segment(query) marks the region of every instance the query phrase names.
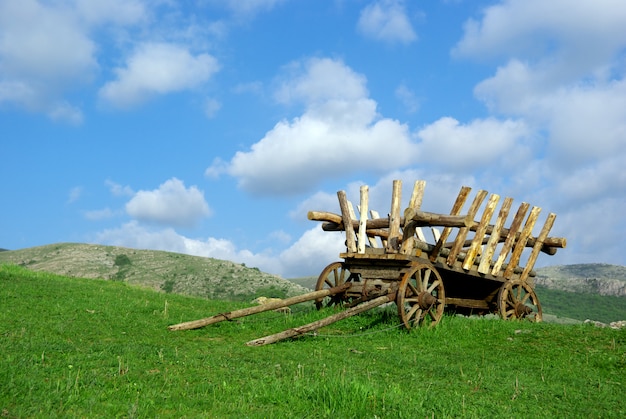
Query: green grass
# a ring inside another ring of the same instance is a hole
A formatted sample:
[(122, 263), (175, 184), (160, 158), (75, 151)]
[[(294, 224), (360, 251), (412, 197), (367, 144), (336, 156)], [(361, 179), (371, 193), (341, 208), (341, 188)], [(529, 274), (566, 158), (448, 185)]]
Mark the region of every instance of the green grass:
[(626, 298), (617, 296), (604, 296), (596, 294), (582, 293), (576, 293), (542, 287), (538, 286), (536, 291), (542, 305), (543, 311), (557, 316), (580, 320), (582, 321), (588, 319), (609, 323), (615, 321), (626, 320)]
[(139, 289), (117, 281), (84, 280), (34, 272), (14, 266), (0, 267), (0, 417), (282, 417), (387, 418), (448, 417), (626, 417), (626, 332), (581, 325), (571, 326), (509, 322), (497, 320), (445, 317), (438, 327), (407, 332), (399, 327), (394, 307), (365, 313), (320, 330), (318, 335), (280, 342), (266, 347), (247, 347), (244, 342), (321, 318), (329, 313), (313, 311), (310, 304), (294, 307), (291, 317), (270, 312), (193, 331), (169, 332), (168, 325), (242, 307), (244, 303), (212, 301)]

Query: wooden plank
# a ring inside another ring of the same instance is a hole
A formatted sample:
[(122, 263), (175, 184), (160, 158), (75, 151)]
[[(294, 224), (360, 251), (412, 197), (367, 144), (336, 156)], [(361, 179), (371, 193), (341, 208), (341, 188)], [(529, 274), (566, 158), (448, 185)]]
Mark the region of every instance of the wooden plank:
[(500, 241), (500, 234), (508, 216), (513, 200), (512, 198), (506, 196), (501, 208), (496, 222), (486, 246), (485, 251), (481, 257), (481, 261), (478, 268), (478, 272), (484, 274), (488, 274), (492, 262), (496, 247)]
[(358, 253), (365, 253), (366, 235), (366, 227), (368, 208), (368, 195), (369, 189), (367, 185), (360, 186), (360, 205), (359, 209), (360, 213), (358, 235), (357, 246), (358, 244)]
[(439, 240), (441, 236), (441, 234), (440, 230), (434, 227), (431, 227), (431, 231), (434, 239), (434, 243), (437, 243)]
[(498, 258), (493, 267), (491, 272), (493, 276), (498, 276), (506, 258), (515, 241), (516, 236), (519, 229), (522, 223), (530, 205), (523, 201), (518, 210), (508, 231), (509, 233), (506, 238)]
[[(457, 197), (450, 213), (452, 215), (458, 215), (460, 212), (472, 188), (463, 185)], [(430, 254), (430, 259), (433, 263), (437, 258), (446, 241), (452, 230), (451, 226), (444, 228), (442, 233), (434, 248)]]
[(249, 346), (260, 346), (273, 343), (287, 338), (294, 337), (310, 332), (338, 321), (355, 315), (386, 303), (393, 301), (394, 297), (395, 297), (394, 294), (384, 295), (328, 317), (297, 328), (292, 328), (279, 333), (250, 341), (245, 344)]
[[(456, 239), (452, 248), (451, 249), (447, 259), (449, 267), (451, 266), (456, 262), (458, 253), (460, 252), (463, 246), (466, 237), (469, 231), (469, 227), (463, 227), (459, 229)], [(480, 206), (486, 197), (488, 192), (484, 190), (480, 190), (477, 194), (468, 211), (468, 216), (473, 220)]]
[(350, 213), (350, 206), (349, 206), (345, 191), (342, 190), (337, 192), (340, 207), (342, 215), (342, 220), (346, 234), (346, 246), (349, 252), (354, 252), (357, 250), (356, 245), (354, 229), (351, 218)]
[(393, 183), (392, 193), (391, 208), (389, 223), (389, 236), (386, 251), (389, 253), (397, 253), (400, 247), (400, 214), (401, 196), (402, 182), (399, 180), (394, 180)]
[(548, 216), (540, 233), (536, 240), (523, 272), (520, 276), (520, 280), (526, 280), (534, 266), (539, 253), (543, 245), (543, 241), (546, 239), (554, 223), (556, 216), (557, 215), (551, 212)]
[(488, 303), (484, 300), (473, 299), (455, 298), (446, 297), (446, 305), (452, 305), (459, 306), (467, 308), (488, 309), (490, 308)]
[(513, 274), (514, 270), (518, 265), (522, 253), (526, 246), (526, 242), (531, 235), (534, 226), (541, 211), (541, 208), (537, 207), (533, 207), (524, 226), (519, 238), (516, 243), (507, 267), (503, 275), (507, 279)]
[(500, 198), (500, 195), (492, 194), (489, 199), (483, 214), (478, 228), (475, 233), (475, 235), (469, 249), (466, 253), (465, 259), (463, 263), (463, 269), (468, 270), (473, 266), (476, 257), (480, 248), (487, 229)]

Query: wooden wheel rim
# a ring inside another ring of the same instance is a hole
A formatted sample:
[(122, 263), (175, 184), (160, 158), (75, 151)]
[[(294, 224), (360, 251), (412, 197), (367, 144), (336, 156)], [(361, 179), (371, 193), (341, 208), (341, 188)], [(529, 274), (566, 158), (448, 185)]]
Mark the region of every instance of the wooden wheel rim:
[[(347, 268), (344, 262), (333, 262), (326, 267), (321, 273), (317, 281), (315, 290), (317, 291), (331, 288), (339, 286), (347, 282), (359, 280), (358, 276), (350, 272)], [(346, 292), (315, 300), (315, 304), (318, 310), (324, 307), (329, 307), (338, 305), (342, 305), (348, 301), (345, 293)]]
[(435, 268), (429, 264), (417, 264), (404, 274), (401, 281), (396, 299), (399, 315), (403, 323), (407, 329), (429, 323), (431, 327), (436, 325), (442, 318), (445, 306), (445, 293), (441, 277)]
[(500, 316), (504, 319), (525, 319), (531, 321), (538, 322), (542, 321), (542, 310), (541, 305), (537, 296), (530, 284), (525, 281), (515, 280), (511, 280), (503, 283), (498, 295), (498, 308)]

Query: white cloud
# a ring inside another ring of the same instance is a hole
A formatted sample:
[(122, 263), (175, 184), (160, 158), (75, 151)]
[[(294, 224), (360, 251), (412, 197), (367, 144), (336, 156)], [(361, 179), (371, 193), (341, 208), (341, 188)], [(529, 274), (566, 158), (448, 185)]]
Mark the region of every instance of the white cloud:
[(94, 30), (105, 24), (115, 26), (135, 24), (145, 19), (146, 12), (142, 2), (135, 0), (114, 0), (103, 2), (96, 2), (88, 0), (71, 0), (60, 2), (42, 2), (34, 0), (0, 0), (0, 101), (33, 112), (43, 113), (55, 121), (62, 121), (77, 125), (83, 122), (83, 111), (63, 98), (69, 90), (91, 82), (99, 69), (96, 57), (98, 46), (92, 38)]
[(407, 126), (394, 120), (380, 118), (376, 111), (376, 102), (368, 97), (364, 78), (339, 61), (328, 59), (312, 59), (294, 67), (301, 71), (282, 84), (277, 93), (277, 98), (286, 103), (297, 101), (304, 102), (306, 109), (303, 115), (290, 121), (281, 121), (247, 152), (237, 152), (227, 165), (218, 159), (206, 172), (212, 175), (223, 170), (239, 179), (239, 186), (248, 191), (258, 194), (289, 194), (305, 192), (324, 180), (359, 171), (366, 167), (368, 171), (381, 172), (412, 163), (416, 149), (411, 141)]
[(174, 177), (159, 186), (157, 190), (147, 191), (139, 190), (126, 205), (127, 213), (138, 220), (173, 226), (192, 226), (201, 219), (212, 214), (204, 197), (204, 193), (195, 186), (186, 188), (183, 182)]
[(98, 67), (95, 57), (95, 45), (85, 32), (77, 16), (66, 8), (43, 4), (33, 0), (16, 1), (2, 0), (0, 4), (0, 103), (5, 102), (29, 111), (45, 113), (55, 120), (65, 120), (75, 124), (82, 122), (82, 113), (59, 98), (70, 85), (88, 82)]
[(115, 212), (108, 207), (105, 208), (100, 210), (96, 210), (86, 211), (84, 213), (84, 217), (89, 220), (93, 221), (97, 221), (105, 219), (111, 218), (116, 215)]
[(110, 180), (105, 180), (105, 184), (109, 189), (111, 193), (115, 196), (131, 196), (135, 193), (129, 185), (124, 186), (116, 183)]
[(74, 0), (76, 9), (82, 19), (92, 25), (113, 23), (123, 25), (134, 24), (146, 20), (148, 14), (144, 2), (140, 0), (110, 0), (104, 1), (82, 0)]
[(268, 11), (280, 4), (285, 2), (285, 0), (247, 0), (243, 1), (239, 0), (211, 0), (209, 1), (221, 7), (225, 7), (239, 17), (245, 17), (250, 18), (261, 12)]
[(615, 51), (626, 46), (626, 9), (620, 0), (579, 1), (559, 0), (545, 1), (539, 0), (509, 0), (486, 8), (480, 21), (470, 20), (466, 23), (463, 37), (454, 50), (455, 55), (482, 56), (527, 57), (530, 61), (549, 60), (558, 65), (557, 77), (562, 80), (601, 70), (612, 58)]
[(319, 225), (305, 232), (297, 242), (287, 249), (278, 254), (255, 253), (246, 249), (238, 249), (234, 243), (228, 240), (215, 238), (199, 239), (189, 238), (181, 235), (171, 228), (161, 229), (151, 229), (141, 225), (135, 221), (131, 221), (117, 228), (104, 230), (95, 236), (95, 242), (111, 245), (142, 249), (147, 249), (168, 251), (232, 261), (236, 263), (243, 263), (251, 267), (257, 267), (263, 271), (285, 277), (292, 277), (314, 275), (319, 274), (324, 267), (338, 258), (338, 254), (345, 249), (343, 233), (331, 233), (322, 231)]
[(358, 30), (366, 36), (375, 39), (393, 43), (393, 42), (408, 43), (415, 41), (417, 37), (406, 14), (403, 0), (380, 0), (372, 3), (365, 7), (361, 12), (357, 26)]
[(221, 104), (218, 100), (214, 99), (207, 99), (205, 103), (205, 114), (209, 119), (214, 117), (221, 108)]
[(69, 190), (67, 203), (73, 203), (79, 200), (83, 192), (83, 188), (79, 186), (76, 187), (73, 187), (70, 191)]
[(498, 164), (498, 160), (516, 148), (516, 144), (530, 134), (523, 122), (510, 120), (500, 121), (492, 118), (481, 120), (475, 120), (465, 125), (450, 117), (444, 117), (421, 129), (416, 135), (423, 141), (419, 144), (420, 160), (426, 164), (433, 163), (442, 168), (452, 169), (457, 172), (472, 169), (480, 169), (484, 166)]
[(395, 91), (395, 95), (402, 103), (406, 109), (407, 113), (416, 113), (420, 107), (420, 103), (414, 92), (409, 89), (405, 84), (402, 84), (397, 87)]
[(128, 59), (126, 67), (114, 69), (117, 79), (106, 84), (101, 88), (99, 94), (103, 99), (120, 108), (128, 108), (142, 103), (156, 95), (172, 93), (191, 89), (200, 86), (208, 81), (213, 74), (219, 70), (219, 65), (216, 59), (207, 53), (192, 55), (185, 46), (166, 43), (144, 43), (139, 45), (134, 52)]

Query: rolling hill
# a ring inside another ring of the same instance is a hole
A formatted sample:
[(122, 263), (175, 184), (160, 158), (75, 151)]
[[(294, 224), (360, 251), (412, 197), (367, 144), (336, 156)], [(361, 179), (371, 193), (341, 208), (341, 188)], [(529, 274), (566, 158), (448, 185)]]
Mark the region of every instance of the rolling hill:
[[(305, 277), (286, 280), (277, 276), (265, 273), (256, 268), (221, 260), (162, 251), (141, 250), (110, 246), (70, 243), (55, 244), (11, 251), (0, 252), (0, 262), (17, 264), (34, 271), (43, 271), (68, 276), (86, 278), (98, 278), (124, 282), (160, 291), (219, 300), (249, 300), (261, 295), (279, 298), (301, 294), (315, 288), (317, 277)], [(626, 267), (606, 264), (579, 264), (538, 268), (535, 281), (546, 319), (552, 316), (580, 321), (587, 319), (609, 322), (626, 319)]]
[(265, 273), (256, 268), (221, 260), (162, 251), (141, 250), (110, 246), (70, 243), (55, 244), (10, 251), (0, 252), (0, 262), (10, 263), (20, 265), (34, 271), (44, 271), (66, 276), (86, 278), (96, 278), (119, 281), (161, 291), (214, 299), (241, 300), (251, 299), (259, 295), (278, 297), (297, 295), (308, 291), (304, 288), (277, 276)]

